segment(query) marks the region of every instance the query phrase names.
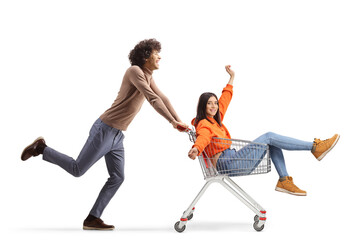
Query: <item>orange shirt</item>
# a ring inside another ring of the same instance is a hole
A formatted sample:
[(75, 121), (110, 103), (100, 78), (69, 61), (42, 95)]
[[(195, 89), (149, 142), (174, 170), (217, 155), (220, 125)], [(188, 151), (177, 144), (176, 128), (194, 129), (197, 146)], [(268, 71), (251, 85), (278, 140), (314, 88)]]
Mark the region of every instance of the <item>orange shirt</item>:
[[(192, 146), (195, 147), (199, 150), (199, 156), (204, 150), (208, 157), (211, 157), (217, 153), (221, 152), (225, 150), (230, 147), (229, 141), (220, 140), (212, 141), (213, 137), (230, 139), (231, 137), (229, 132), (223, 123), (221, 127), (213, 118), (208, 118), (208, 120), (206, 119), (201, 120), (195, 127), (196, 129), (196, 139), (195, 144)], [(233, 92), (233, 86), (227, 83), (227, 86), (223, 89), (222, 94), (219, 100), (219, 107), (221, 122), (222, 123), (225, 114), (232, 98)], [(192, 122), (193, 125), (195, 118)]]

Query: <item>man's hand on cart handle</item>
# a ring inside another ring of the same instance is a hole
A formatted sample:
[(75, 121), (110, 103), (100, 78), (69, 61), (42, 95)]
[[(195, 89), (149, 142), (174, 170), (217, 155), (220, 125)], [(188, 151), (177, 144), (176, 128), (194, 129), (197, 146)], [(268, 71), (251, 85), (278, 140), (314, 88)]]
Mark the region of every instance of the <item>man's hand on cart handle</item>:
[(179, 131), (182, 132), (189, 130), (189, 129), (188, 125), (185, 124), (181, 122), (178, 122), (174, 120), (172, 123), (173, 127)]
[(195, 147), (194, 147), (189, 151), (188, 155), (190, 159), (191, 158), (192, 160), (196, 160), (195, 159), (199, 153), (199, 150)]

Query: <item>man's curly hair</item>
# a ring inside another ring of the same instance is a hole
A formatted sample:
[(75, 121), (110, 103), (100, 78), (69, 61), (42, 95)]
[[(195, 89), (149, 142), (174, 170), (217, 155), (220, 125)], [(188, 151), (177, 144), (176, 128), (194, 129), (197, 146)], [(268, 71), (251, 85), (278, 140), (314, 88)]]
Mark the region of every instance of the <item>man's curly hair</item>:
[(140, 42), (130, 51), (129, 55), (129, 59), (132, 66), (135, 65), (139, 66), (141, 69), (145, 63), (146, 62), (144, 61), (150, 57), (153, 50), (157, 50), (159, 53), (161, 50), (161, 44), (155, 39), (147, 39)]

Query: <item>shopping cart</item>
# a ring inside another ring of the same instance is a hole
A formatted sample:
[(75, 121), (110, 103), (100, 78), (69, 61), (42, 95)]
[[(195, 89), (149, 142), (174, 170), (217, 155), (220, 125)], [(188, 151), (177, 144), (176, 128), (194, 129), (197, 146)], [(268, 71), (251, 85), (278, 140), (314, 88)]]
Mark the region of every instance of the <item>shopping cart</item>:
[[(198, 157), (206, 183), (187, 209), (184, 212), (180, 220), (175, 223), (174, 227), (177, 232), (182, 232), (185, 230), (187, 222), (193, 218), (193, 213), (195, 209), (195, 205), (207, 189), (212, 183), (219, 183), (228, 190), (256, 214), (254, 218), (254, 222), (253, 226), (256, 231), (263, 231), (266, 218), (266, 211), (252, 198), (233, 181), (230, 177), (268, 173), (271, 169), (271, 163), (268, 145), (259, 143), (235, 139), (213, 138), (212, 143), (208, 146), (216, 146), (211, 149), (208, 148)], [(185, 129), (189, 136), (190, 141), (195, 142), (196, 138), (195, 130)], [(216, 154), (218, 152), (225, 149), (230, 149), (226, 155), (219, 158), (220, 153)]]

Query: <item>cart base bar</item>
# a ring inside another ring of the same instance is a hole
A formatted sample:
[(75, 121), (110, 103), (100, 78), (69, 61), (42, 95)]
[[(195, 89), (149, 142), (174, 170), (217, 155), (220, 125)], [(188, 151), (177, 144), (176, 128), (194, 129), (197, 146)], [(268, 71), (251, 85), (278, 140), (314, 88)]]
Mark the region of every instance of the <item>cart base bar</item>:
[(213, 183), (218, 183), (228, 190), (251, 210), (256, 214), (254, 218), (254, 222), (253, 226), (256, 231), (263, 231), (265, 223), (267, 219), (266, 216), (266, 212), (263, 207), (262, 207), (232, 180), (227, 176), (218, 176), (216, 177), (208, 178), (205, 184), (201, 190), (190, 205), (187, 210), (184, 211), (183, 215), (180, 219), (174, 226), (175, 230), (178, 232), (182, 232), (186, 229), (186, 225), (189, 220), (192, 219), (195, 206), (198, 201), (202, 196), (209, 186)]

